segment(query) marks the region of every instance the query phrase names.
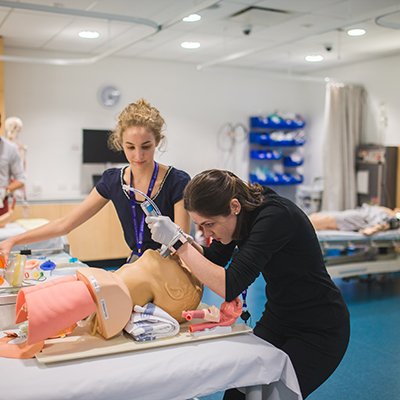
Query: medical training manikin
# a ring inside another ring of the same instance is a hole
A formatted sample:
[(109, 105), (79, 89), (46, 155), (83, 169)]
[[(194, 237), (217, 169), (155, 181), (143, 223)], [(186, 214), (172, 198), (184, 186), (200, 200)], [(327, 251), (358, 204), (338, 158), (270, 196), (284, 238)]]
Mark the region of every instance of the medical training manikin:
[(16, 304), (16, 324), (28, 320), (27, 346), (21, 346), (19, 355), (8, 355), (3, 344), (0, 354), (4, 356), (22, 358), (31, 357), (40, 349), (40, 345), (46, 339), (56, 335), (95, 312), (94, 330), (107, 339), (120, 333), (130, 318), (134, 305), (143, 306), (149, 302), (161, 308), (179, 322), (183, 322), (182, 311), (196, 309), (202, 297), (203, 288), (201, 284), (181, 262), (178, 257), (163, 258), (158, 251), (148, 250), (132, 264), (126, 264), (116, 271), (112, 272), (97, 268), (80, 268), (75, 276), (65, 276), (35, 286), (24, 288), (19, 291)]

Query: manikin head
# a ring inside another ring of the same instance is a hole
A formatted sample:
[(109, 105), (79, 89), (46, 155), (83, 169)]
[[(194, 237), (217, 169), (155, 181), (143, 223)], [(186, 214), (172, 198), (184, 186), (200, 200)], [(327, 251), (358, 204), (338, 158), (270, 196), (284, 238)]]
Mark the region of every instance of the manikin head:
[(23, 125), (22, 121), (20, 118), (16, 117), (10, 117), (5, 120), (5, 132), (6, 138), (12, 141), (15, 141), (18, 137), (18, 136), (22, 129)]

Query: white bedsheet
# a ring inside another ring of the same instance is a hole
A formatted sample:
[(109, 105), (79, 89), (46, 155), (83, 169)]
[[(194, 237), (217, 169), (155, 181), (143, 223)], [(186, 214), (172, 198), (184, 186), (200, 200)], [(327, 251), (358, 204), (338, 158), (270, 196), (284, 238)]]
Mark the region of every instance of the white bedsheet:
[(280, 350), (251, 334), (244, 334), (233, 337), (207, 340), (202, 342), (172, 346), (149, 350), (48, 365), (39, 364), (36, 359), (22, 360), (0, 358), (1, 382), (0, 397), (9, 400), (111, 400), (181, 400), (206, 395), (234, 387), (247, 387), (257, 385), (268, 385), (263, 388), (263, 400), (302, 400), (294, 370), (288, 356)]
[[(44, 241), (34, 243), (27, 245), (16, 246), (12, 249), (16, 251), (27, 248), (32, 250), (43, 249), (49, 250), (62, 249), (67, 243), (66, 237), (58, 237)], [(0, 241), (4, 240), (16, 235), (27, 231), (27, 229), (16, 223), (9, 223), (4, 227), (0, 229)]]

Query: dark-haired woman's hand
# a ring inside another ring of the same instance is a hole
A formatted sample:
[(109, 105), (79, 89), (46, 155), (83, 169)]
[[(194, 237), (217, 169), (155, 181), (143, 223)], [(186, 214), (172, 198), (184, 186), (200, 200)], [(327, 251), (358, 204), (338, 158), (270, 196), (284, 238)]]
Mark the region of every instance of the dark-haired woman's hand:
[(169, 217), (165, 216), (148, 216), (145, 221), (148, 225), (151, 232), (152, 239), (157, 242), (166, 246), (170, 246), (174, 239), (182, 232), (180, 227), (173, 222)]

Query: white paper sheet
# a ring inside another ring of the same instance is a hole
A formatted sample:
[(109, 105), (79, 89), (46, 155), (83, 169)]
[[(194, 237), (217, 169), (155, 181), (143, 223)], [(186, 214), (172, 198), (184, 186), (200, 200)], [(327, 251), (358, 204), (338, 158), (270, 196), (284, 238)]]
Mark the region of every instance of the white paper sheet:
[(2, 372), (1, 387), (1, 398), (9, 400), (61, 400), (70, 399), (103, 400), (117, 399), (126, 400), (183, 400), (206, 395), (234, 387), (247, 387), (261, 384), (266, 385), (264, 400), (301, 400), (297, 379), (289, 357), (283, 352), (252, 334), (244, 334), (227, 338), (213, 339), (132, 353), (127, 353), (48, 365), (39, 364), (36, 359), (20, 360), (0, 358), (0, 368)]

